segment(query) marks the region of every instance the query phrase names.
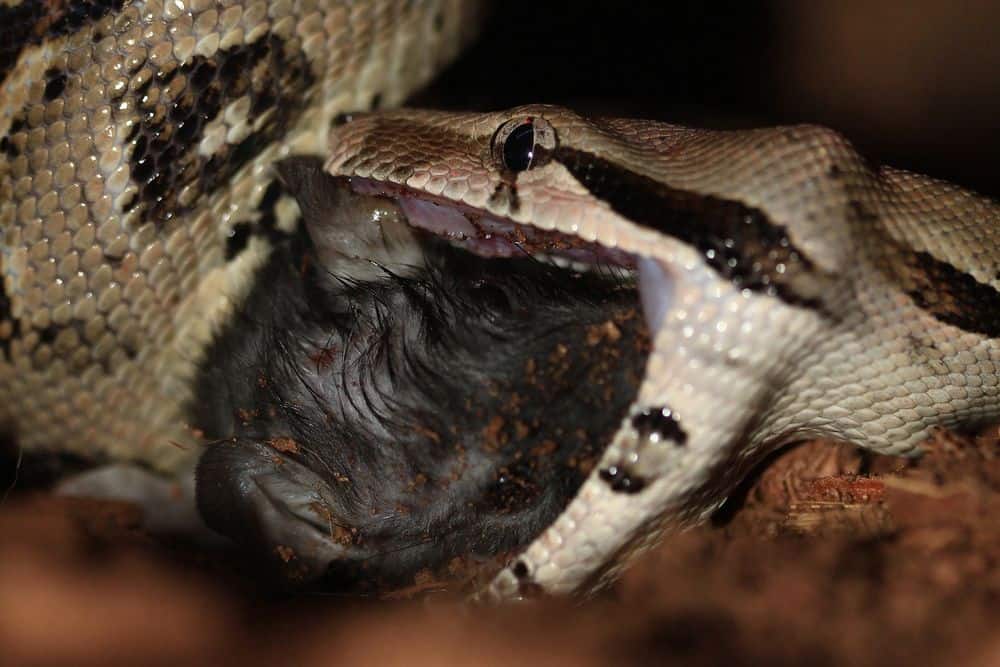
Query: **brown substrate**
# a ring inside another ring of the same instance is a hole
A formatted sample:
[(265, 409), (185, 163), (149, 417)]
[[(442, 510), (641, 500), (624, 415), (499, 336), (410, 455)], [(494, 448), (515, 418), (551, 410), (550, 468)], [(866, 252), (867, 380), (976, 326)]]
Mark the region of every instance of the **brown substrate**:
[(137, 529), (139, 514), (128, 505), (64, 500), (42, 495), (8, 498), (0, 507), (0, 641), (5, 663), (170, 663), (208, 659), (243, 665), (308, 662), (429, 664), (542, 662), (568, 665), (683, 660), (685, 664), (1000, 664), (1000, 441), (996, 428), (976, 438), (939, 437), (920, 462), (858, 455), (852, 448), (815, 443), (792, 450), (774, 461), (748, 490), (743, 503), (715, 525), (676, 535), (636, 564), (612, 591), (590, 602), (543, 600), (505, 607), (470, 606), (426, 583), (417, 599), (377, 600), (313, 594), (281, 595), (258, 588), (254, 571), (232, 552), (208, 552), (157, 543)]

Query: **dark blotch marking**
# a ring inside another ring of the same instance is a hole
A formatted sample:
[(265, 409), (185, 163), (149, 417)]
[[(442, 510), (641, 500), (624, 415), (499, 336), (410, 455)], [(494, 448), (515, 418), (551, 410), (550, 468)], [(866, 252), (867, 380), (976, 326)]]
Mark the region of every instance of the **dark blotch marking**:
[(226, 240), (225, 255), (226, 261), (230, 261), (244, 250), (245, 250), (253, 233), (252, 226), (248, 223), (239, 223), (234, 225)]
[(8, 135), (4, 137), (0, 142), (0, 149), (11, 159), (18, 157), (21, 153), (21, 147), (15, 144), (11, 139), (13, 135), (23, 130), (26, 124), (25, 115), (23, 108), (13, 119)]
[(662, 440), (669, 440), (679, 446), (685, 446), (688, 436), (673, 413), (668, 407), (664, 406), (659, 408), (648, 408), (634, 415), (630, 421), (642, 439), (648, 439), (655, 434)]
[(816, 308), (820, 306), (818, 289), (803, 293), (799, 278), (819, 275), (810, 260), (791, 243), (786, 227), (772, 223), (762, 211), (735, 201), (673, 188), (643, 175), (632, 172), (590, 153), (559, 146), (552, 153), (552, 159), (558, 161), (592, 194), (625, 218), (678, 239), (702, 251), (709, 266), (735, 286), (775, 296), (792, 305)]
[(286, 194), (279, 180), (274, 180), (268, 186), (258, 205), (258, 209), (261, 214), (258, 225), (262, 230), (269, 231), (277, 231), (277, 217), (276, 210), (277, 204), (283, 193)]
[(900, 251), (897, 263), (893, 266), (894, 277), (917, 306), (931, 314), (937, 320), (964, 330), (994, 338), (1000, 337), (1000, 292), (991, 286), (977, 281), (973, 276), (958, 269), (949, 263), (940, 260), (925, 252)]
[[(886, 238), (887, 255), (890, 259), (879, 264), (889, 276), (914, 302), (918, 307), (926, 311), (939, 321), (969, 332), (995, 338), (1000, 337), (1000, 291), (987, 284), (979, 282), (975, 277), (924, 251), (914, 251), (890, 238)], [(879, 216), (861, 201), (853, 200), (848, 203), (852, 215), (859, 221), (872, 224), (879, 220)]]
[(134, 209), (139, 202), (139, 198), (133, 192), (131, 196), (127, 201), (125, 201), (122, 206), (123, 212), (128, 212)]
[(54, 70), (49, 70), (46, 74), (47, 82), (44, 91), (44, 96), (47, 101), (51, 101), (60, 96), (63, 92), (68, 78), (65, 72)]
[(490, 205), (499, 207), (506, 198), (509, 213), (517, 213), (520, 206), (519, 196), (516, 187), (516, 182), (513, 178), (509, 180), (502, 180), (496, 187), (490, 196), (489, 201)]
[[(54, 35), (67, 34), (78, 31), (86, 25), (93, 24), (113, 11), (119, 11), (125, 4), (126, 0), (72, 0), (61, 7), (61, 13), (52, 23), (49, 34)], [(44, 2), (42, 4), (51, 5), (56, 3)]]
[(0, 278), (0, 321), (10, 319), (11, 315), (11, 305), (4, 286), (4, 281)]
[(61, 328), (54, 325), (51, 325), (39, 330), (40, 343), (50, 344), (54, 342)]
[(256, 224), (246, 222), (236, 223), (226, 241), (225, 256), (227, 262), (246, 249), (251, 237), (262, 237), (274, 244), (288, 238), (289, 234), (278, 227), (277, 214), (277, 204), (282, 196), (290, 196), (283, 187), (281, 181), (277, 179), (269, 183), (257, 207), (259, 214)]
[(0, 82), (5, 79), (13, 68), (21, 52), (31, 46), (39, 44), (48, 39), (76, 32), (88, 25), (95, 23), (110, 13), (121, 9), (126, 0), (71, 0), (67, 2), (53, 2), (45, 0), (25, 0), (14, 7), (0, 6)]
[(617, 493), (634, 494), (639, 492), (646, 486), (646, 482), (642, 477), (631, 474), (621, 465), (613, 465), (600, 470), (599, 474), (600, 478), (608, 484), (612, 490)]
[[(138, 201), (129, 203), (133, 207), (143, 203), (152, 219), (165, 222), (185, 211), (177, 198), (186, 186), (198, 189), (193, 201), (225, 184), (239, 169), (282, 134), (308, 104), (308, 92), (315, 81), (303, 53), (289, 50), (279, 37), (270, 35), (249, 45), (244, 45), (220, 52), (210, 58), (196, 57), (190, 62), (167, 72), (158, 72), (148, 82), (132, 93), (140, 112), (152, 112), (156, 107), (144, 101), (151, 86), (157, 86), (163, 91), (178, 74), (186, 77), (187, 85), (173, 100), (166, 100), (167, 114), (139, 122), (130, 159), (132, 179), (138, 184)], [(206, 127), (228, 104), (246, 95), (251, 97), (249, 122), (269, 111), (274, 110), (266, 124), (236, 145), (223, 144), (210, 158), (198, 155), (197, 148)]]
[[(2, 279), (0, 279), (0, 351), (5, 359), (10, 361), (11, 357), (10, 352), (11, 341), (20, 336), (20, 321), (12, 318), (11, 305), (10, 300), (6, 293)], [(9, 331), (9, 335), (1, 335)]]

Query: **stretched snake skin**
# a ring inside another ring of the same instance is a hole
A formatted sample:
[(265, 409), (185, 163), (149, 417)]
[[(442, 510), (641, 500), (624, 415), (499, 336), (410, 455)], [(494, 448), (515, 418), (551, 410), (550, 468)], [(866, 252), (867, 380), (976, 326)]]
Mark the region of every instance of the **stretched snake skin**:
[(330, 121), (340, 112), (398, 103), (454, 56), (477, 26), (476, 3), (456, 0), (275, 0), (147, 0), (0, 1), (0, 249), (0, 424), (26, 451), (63, 450), (94, 460), (135, 460), (167, 472), (190, 465), (199, 452), (197, 434), (185, 426), (184, 407), (191, 399), (191, 379), (207, 343), (247, 289), (251, 274), (267, 254), (267, 236), (287, 231), (290, 216), (276, 205), (271, 162), (292, 153), (323, 153)]
[[(637, 266), (638, 284), (655, 343), (638, 397), (597, 467), (563, 514), (493, 581), (488, 593), (501, 599), (532, 591), (568, 592), (605, 582), (631, 555), (654, 543), (665, 527), (690, 525), (706, 518), (754, 463), (782, 443), (815, 437), (843, 439), (881, 453), (914, 455), (930, 430), (997, 419), (1000, 350), (1000, 208), (993, 202), (947, 183), (867, 162), (843, 137), (822, 127), (803, 126), (732, 132), (702, 131), (641, 120), (589, 119), (558, 107), (530, 106), (499, 113), (467, 114), (404, 110), (361, 116), (333, 131), (327, 170), (352, 179), (353, 187), (405, 199), (424, 199), (459, 210), (468, 224), (494, 230), (518, 222), (522, 233), (506, 232), (508, 243), (485, 254), (510, 254), (523, 250), (524, 229), (550, 230), (602, 246), (606, 255)], [(468, 229), (453, 235), (472, 247), (495, 238)]]

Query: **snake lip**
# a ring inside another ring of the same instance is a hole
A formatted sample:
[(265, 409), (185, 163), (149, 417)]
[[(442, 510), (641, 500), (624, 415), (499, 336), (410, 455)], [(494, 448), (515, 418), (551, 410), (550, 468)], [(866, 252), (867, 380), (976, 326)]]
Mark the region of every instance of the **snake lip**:
[(571, 262), (578, 268), (589, 266), (610, 267), (630, 271), (636, 268), (636, 256), (618, 249), (605, 247), (562, 232), (543, 229), (490, 213), (469, 205), (427, 193), (402, 185), (360, 177), (348, 177), (351, 189), (358, 194), (387, 197), (395, 200), (411, 226), (451, 240), (470, 252), (485, 258), (533, 257), (546, 256), (560, 262)]
[(672, 282), (669, 271), (656, 259), (608, 247), (557, 231), (543, 229), (489, 213), (475, 207), (398, 184), (367, 178), (354, 176), (345, 178), (354, 192), (364, 195), (386, 197), (395, 201), (411, 226), (448, 239), (469, 252), (485, 258), (546, 257), (557, 265), (583, 272), (594, 267), (613, 269), (637, 275), (637, 287), (646, 321), (652, 332), (658, 332), (672, 301)]

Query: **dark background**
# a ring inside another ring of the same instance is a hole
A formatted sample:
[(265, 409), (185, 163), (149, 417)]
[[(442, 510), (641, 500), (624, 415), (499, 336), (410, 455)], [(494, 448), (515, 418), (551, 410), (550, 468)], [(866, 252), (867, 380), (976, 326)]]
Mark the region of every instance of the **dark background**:
[(484, 110), (537, 102), (556, 103), (599, 114), (646, 117), (699, 126), (732, 127), (801, 122), (822, 123), (844, 132), (872, 159), (946, 178), (991, 195), (1000, 195), (1000, 184), (994, 164), (1000, 143), (997, 134), (1000, 94), (996, 72), (1000, 70), (1000, 3), (982, 1), (957, 4), (934, 0), (777, 0), (753, 2), (684, 2), (496, 2), (479, 42), (413, 103), (452, 108)]

